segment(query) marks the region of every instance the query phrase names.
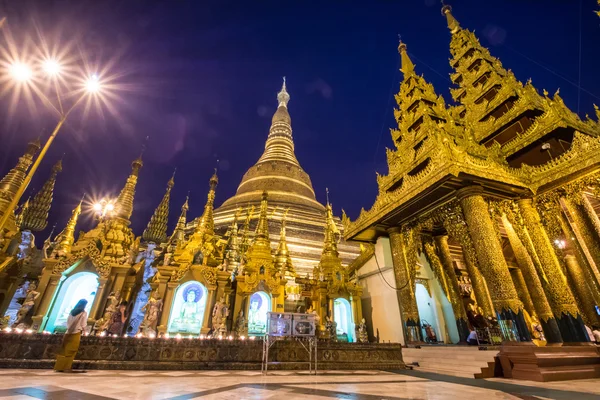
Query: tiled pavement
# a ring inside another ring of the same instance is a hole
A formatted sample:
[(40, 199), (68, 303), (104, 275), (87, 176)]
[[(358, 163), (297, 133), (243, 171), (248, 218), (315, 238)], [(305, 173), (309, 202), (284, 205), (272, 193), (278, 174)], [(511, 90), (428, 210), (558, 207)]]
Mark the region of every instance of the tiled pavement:
[(305, 399), (341, 399), (364, 400), (395, 399), (573, 399), (581, 400), (600, 399), (600, 379), (547, 383), (526, 382), (500, 379), (478, 380), (417, 371), (384, 372), (380, 371), (326, 371), (314, 376), (302, 372), (274, 371), (265, 376), (255, 371), (92, 371), (74, 374), (60, 374), (45, 370), (0, 370), (0, 399), (22, 400), (41, 399), (61, 400), (66, 399), (96, 400), (113, 399), (155, 399), (168, 400), (209, 399), (282, 399), (286, 400)]

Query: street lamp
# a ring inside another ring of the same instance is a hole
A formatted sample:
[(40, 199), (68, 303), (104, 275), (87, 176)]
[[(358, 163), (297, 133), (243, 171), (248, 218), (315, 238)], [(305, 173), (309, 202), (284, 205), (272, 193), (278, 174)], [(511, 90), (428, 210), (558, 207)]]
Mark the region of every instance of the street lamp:
[[(0, 235), (8, 219), (13, 212), (32, 179), (32, 178), (60, 129), (73, 109), (88, 95), (96, 95), (102, 90), (102, 84), (97, 74), (90, 75), (84, 83), (80, 90), (81, 94), (68, 110), (64, 111), (59, 89), (58, 78), (63, 68), (58, 60), (50, 58), (43, 61), (40, 66), (46, 77), (51, 78), (56, 92), (58, 107), (54, 105), (42, 91), (38, 90), (34, 90), (41, 98), (45, 104), (58, 113), (59, 117), (58, 123), (49, 137), (19, 188), (2, 216), (0, 220)], [(33, 79), (36, 75), (29, 64), (19, 61), (11, 64), (8, 69), (10, 77), (18, 84), (30, 84)]]
[(99, 201), (93, 204), (92, 208), (97, 217), (101, 222), (104, 218), (113, 214), (115, 208), (114, 203), (116, 201), (109, 199), (104, 198)]

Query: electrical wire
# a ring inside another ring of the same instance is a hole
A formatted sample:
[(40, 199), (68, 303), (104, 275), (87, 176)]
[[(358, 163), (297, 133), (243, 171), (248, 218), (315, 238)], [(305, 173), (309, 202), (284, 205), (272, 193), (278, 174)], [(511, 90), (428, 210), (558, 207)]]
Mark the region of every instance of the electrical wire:
[(401, 291), (405, 289), (408, 285), (410, 281), (410, 279), (400, 288), (396, 288), (394, 287), (388, 282), (383, 274), (383, 272), (380, 267), (377, 257), (376, 252), (374, 252), (373, 255), (376, 262), (377, 267), (380, 274), (385, 283), (392, 289), (396, 291)]

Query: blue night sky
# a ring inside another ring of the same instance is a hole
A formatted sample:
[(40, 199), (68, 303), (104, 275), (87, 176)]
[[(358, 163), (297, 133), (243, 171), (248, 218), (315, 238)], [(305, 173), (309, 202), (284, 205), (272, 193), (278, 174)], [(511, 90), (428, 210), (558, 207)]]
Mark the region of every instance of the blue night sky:
[[(219, 159), (218, 205), (234, 193), (243, 174), (261, 156), (283, 76), (287, 76), (296, 157), (310, 175), (319, 201), (324, 202), (327, 186), (337, 215), (342, 207), (355, 219), (361, 207), (370, 208), (377, 193), (375, 171), (386, 174), (385, 147), (391, 146), (389, 128), (394, 126), (392, 93), (397, 93), (400, 80), (397, 34), (401, 34), (418, 71), (449, 101), (449, 34), (438, 0), (391, 1), (246, 1), (242, 2), (194, 1), (104, 0), (100, 1), (26, 0), (2, 3), (0, 12), (18, 47), (23, 49), (27, 38), (38, 44), (38, 31), (49, 43), (74, 44), (73, 51), (91, 62), (110, 63), (122, 86), (116, 114), (92, 112), (84, 119), (81, 112), (75, 112), (49, 152), (27, 193), (37, 190), (45, 180), (53, 163), (65, 152), (63, 173), (58, 178), (50, 221), (61, 229), (83, 192), (116, 196), (130, 171), (130, 162), (139, 155), (145, 136), (150, 136), (136, 193), (133, 229), (140, 235), (162, 195), (167, 181), (177, 166), (176, 182), (172, 195), (170, 225), (172, 229), (188, 190), (191, 197), (189, 219), (201, 214), (211, 173)], [(536, 88), (554, 93), (557, 87), (572, 110), (593, 115), (593, 102), (600, 104), (600, 19), (592, 12), (598, 8), (595, 0), (568, 1), (492, 0), (450, 2), (461, 25), (475, 30), (483, 44), (523, 81), (531, 77)], [(25, 149), (25, 144), (45, 129), (50, 132), (57, 119), (39, 103), (34, 112), (22, 101), (10, 112), (10, 94), (0, 99), (0, 174), (5, 175)]]

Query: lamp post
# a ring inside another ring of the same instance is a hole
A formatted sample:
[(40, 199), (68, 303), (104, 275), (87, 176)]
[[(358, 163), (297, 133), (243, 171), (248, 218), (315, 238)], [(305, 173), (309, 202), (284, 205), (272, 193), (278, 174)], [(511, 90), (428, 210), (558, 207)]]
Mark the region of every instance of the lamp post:
[(93, 204), (92, 208), (95, 214), (99, 221), (103, 221), (106, 216), (111, 216), (113, 212), (115, 207), (114, 205), (115, 201), (110, 199), (108, 200), (104, 198), (99, 201)]
[[(69, 115), (87, 95), (93, 95), (98, 93), (101, 89), (102, 85), (97, 75), (91, 75), (85, 82), (83, 86), (82, 93), (69, 109), (65, 111), (63, 107), (57, 80), (61, 73), (62, 68), (59, 62), (54, 59), (46, 59), (41, 65), (42, 70), (53, 83), (56, 93), (58, 108), (38, 89), (34, 91), (40, 96), (44, 103), (58, 113), (59, 117), (59, 121), (44, 145), (35, 161), (29, 170), (25, 178), (12, 199), (0, 220), (0, 233), (1, 233), (9, 217), (13, 212), (33, 177), (53, 141)], [(35, 75), (30, 66), (21, 62), (14, 62), (7, 70), (16, 84), (29, 84)]]

